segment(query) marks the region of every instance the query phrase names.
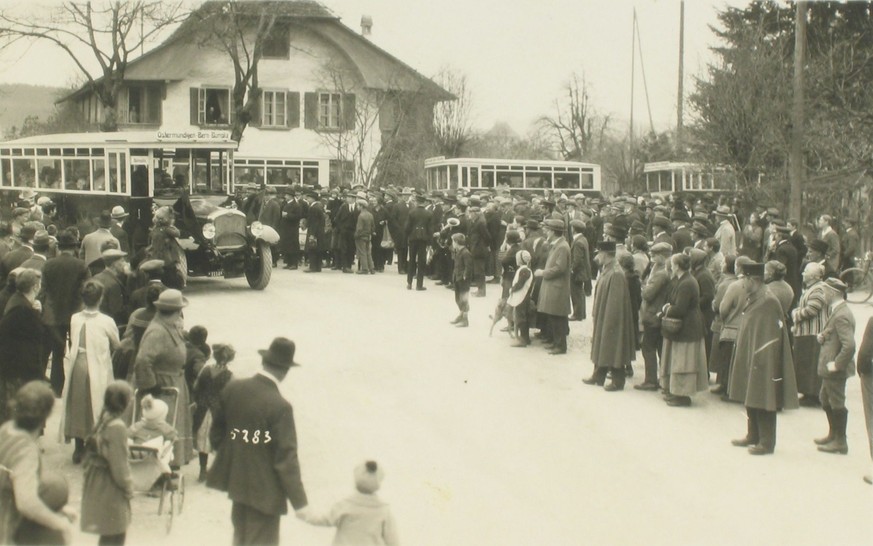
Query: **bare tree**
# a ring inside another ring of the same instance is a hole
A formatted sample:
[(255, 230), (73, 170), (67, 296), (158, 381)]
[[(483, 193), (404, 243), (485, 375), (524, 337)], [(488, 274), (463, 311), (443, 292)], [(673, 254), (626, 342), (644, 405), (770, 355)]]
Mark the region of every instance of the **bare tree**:
[(123, 0), (111, 2), (107, 0), (99, 3), (69, 1), (51, 9), (42, 17), (32, 14), (13, 15), (11, 11), (0, 12), (0, 50), (17, 43), (39, 41), (51, 43), (64, 51), (73, 62), (102, 106), (103, 118), (99, 124), (102, 131), (116, 131), (118, 123), (117, 114), (118, 99), (127, 65), (133, 55), (155, 40), (163, 29), (180, 21), (185, 15), (181, 2), (169, 2), (157, 0)]
[(456, 100), (437, 103), (434, 109), (433, 123), (437, 148), (441, 154), (447, 157), (461, 157), (465, 147), (473, 137), (470, 116), (472, 97), (465, 74), (444, 67), (434, 80), (444, 89), (455, 96)]
[(602, 146), (610, 120), (610, 116), (599, 116), (593, 107), (585, 78), (574, 73), (565, 86), (563, 96), (555, 100), (555, 116), (542, 116), (538, 122), (544, 127), (550, 130), (555, 140), (557, 149), (565, 160), (580, 160), (589, 156), (594, 146)]
[(231, 1), (224, 2), (208, 2), (195, 12), (190, 20), (191, 31), (196, 34), (200, 44), (214, 47), (227, 54), (233, 66), (234, 74), (234, 83), (231, 93), (231, 110), (235, 114), (228, 119), (231, 126), (231, 138), (237, 142), (241, 140), (244, 131), (257, 114), (261, 92), (258, 80), (258, 66), (263, 55), (265, 42), (274, 30), (279, 12), (272, 3), (250, 3)]

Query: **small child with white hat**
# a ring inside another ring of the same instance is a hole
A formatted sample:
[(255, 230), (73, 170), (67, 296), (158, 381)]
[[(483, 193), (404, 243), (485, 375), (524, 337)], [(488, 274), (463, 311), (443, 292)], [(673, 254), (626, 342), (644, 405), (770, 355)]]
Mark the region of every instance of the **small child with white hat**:
[(376, 492), (379, 488), (384, 477), (383, 469), (374, 461), (366, 461), (354, 469), (354, 476), (357, 492), (335, 504), (328, 514), (319, 516), (305, 511), (297, 516), (308, 523), (319, 526), (336, 527), (337, 531), (332, 546), (357, 546), (361, 545), (398, 546), (399, 542), (397, 535), (396, 526), (388, 505), (376, 496)]
[(159, 448), (159, 459), (162, 471), (167, 474), (171, 473), (170, 463), (173, 457), (173, 445), (178, 436), (177, 430), (166, 421), (169, 409), (167, 404), (162, 400), (146, 394), (141, 401), (142, 417), (129, 428), (129, 437), (132, 444), (143, 445)]

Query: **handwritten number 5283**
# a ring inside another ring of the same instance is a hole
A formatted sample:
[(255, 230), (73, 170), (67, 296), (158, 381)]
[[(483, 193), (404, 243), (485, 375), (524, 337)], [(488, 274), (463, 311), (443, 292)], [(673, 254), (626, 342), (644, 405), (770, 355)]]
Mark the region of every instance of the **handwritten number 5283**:
[(235, 428), (230, 431), (231, 440), (237, 440), (238, 438), (245, 443), (258, 444), (262, 443), (266, 444), (271, 442), (272, 438), (269, 430), (262, 431), (259, 429), (252, 431), (247, 430), (249, 429), (239, 429)]

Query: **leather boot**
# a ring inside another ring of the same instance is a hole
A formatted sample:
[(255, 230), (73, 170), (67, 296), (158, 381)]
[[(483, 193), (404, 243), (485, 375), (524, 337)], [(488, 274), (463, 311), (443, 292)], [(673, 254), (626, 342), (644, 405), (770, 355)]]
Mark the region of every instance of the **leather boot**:
[(847, 421), (847, 417), (848, 411), (845, 408), (841, 409), (832, 409), (834, 430), (834, 439), (829, 443), (819, 446), (818, 450), (825, 453), (844, 454), (848, 454), (848, 448), (846, 435)]
[(731, 441), (732, 445), (739, 447), (747, 447), (755, 445), (759, 442), (759, 433), (757, 421), (755, 417), (755, 409), (746, 407), (747, 415), (747, 434), (745, 438), (737, 439)]
[(590, 378), (584, 379), (581, 381), (585, 384), (590, 385), (603, 386), (605, 382), (608, 369), (604, 367), (602, 368), (596, 368), (594, 372)]
[(823, 405), (822, 408), (826, 415), (828, 423), (829, 429), (827, 436), (821, 438), (817, 438), (813, 440), (816, 445), (824, 445), (829, 443), (834, 440), (834, 430), (833, 411), (831, 407)]
[(774, 453), (776, 444), (777, 416), (775, 411), (771, 412), (766, 410), (756, 409), (755, 414), (757, 419), (759, 434), (759, 440), (758, 444), (750, 447), (748, 451), (753, 455), (766, 455)]
[(458, 327), (467, 327), (469, 326), (467, 314), (465, 311), (463, 314), (462, 312), (461, 320), (455, 325)]
[(454, 320), (450, 321), (450, 324), (454, 324), (453, 325), (457, 324), (461, 321), (463, 317), (463, 313), (462, 313), (458, 315)]

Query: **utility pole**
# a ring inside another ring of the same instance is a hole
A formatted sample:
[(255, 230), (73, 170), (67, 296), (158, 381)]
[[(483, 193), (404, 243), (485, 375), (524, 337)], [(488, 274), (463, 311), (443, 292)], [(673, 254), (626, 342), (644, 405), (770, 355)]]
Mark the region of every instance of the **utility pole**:
[(631, 69), (631, 89), (630, 112), (629, 135), (629, 148), (630, 164), (631, 182), (634, 183), (635, 164), (634, 157), (635, 153), (634, 138), (634, 93), (636, 36), (637, 27), (636, 24), (636, 11), (634, 6), (633, 11), (632, 36), (631, 54), (632, 58)]
[(792, 119), (792, 128), (789, 155), (789, 175), (790, 187), (789, 210), (790, 216), (802, 222), (801, 212), (804, 172), (802, 143), (804, 130), (804, 73), (807, 21), (807, 1), (800, 1), (796, 3), (795, 26), (794, 69)]
[(683, 135), (684, 91), (684, 0), (680, 2), (679, 52), (678, 77), (677, 114), (676, 139), (676, 151), (680, 160), (683, 156)]

